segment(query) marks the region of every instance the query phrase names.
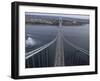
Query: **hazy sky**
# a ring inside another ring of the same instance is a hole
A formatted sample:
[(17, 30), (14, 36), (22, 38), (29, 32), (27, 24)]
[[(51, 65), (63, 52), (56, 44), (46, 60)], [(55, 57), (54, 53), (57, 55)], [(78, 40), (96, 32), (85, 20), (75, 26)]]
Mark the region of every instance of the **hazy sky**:
[(24, 13), (27, 15), (37, 15), (50, 16), (61, 16), (65, 17), (76, 18), (85, 19), (89, 19), (89, 15), (88, 15), (80, 14), (82, 15), (78, 14), (73, 15), (75, 14), (54, 14), (42, 13), (38, 13), (28, 12)]

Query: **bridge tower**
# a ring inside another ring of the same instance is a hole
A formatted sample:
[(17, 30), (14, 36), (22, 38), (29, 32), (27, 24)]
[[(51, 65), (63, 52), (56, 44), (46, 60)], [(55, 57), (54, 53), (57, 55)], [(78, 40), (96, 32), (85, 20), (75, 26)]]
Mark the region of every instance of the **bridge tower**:
[(59, 17), (59, 25), (57, 39), (56, 48), (56, 52), (55, 55), (56, 53), (55, 58), (55, 66), (64, 66), (64, 49), (62, 35), (62, 17)]

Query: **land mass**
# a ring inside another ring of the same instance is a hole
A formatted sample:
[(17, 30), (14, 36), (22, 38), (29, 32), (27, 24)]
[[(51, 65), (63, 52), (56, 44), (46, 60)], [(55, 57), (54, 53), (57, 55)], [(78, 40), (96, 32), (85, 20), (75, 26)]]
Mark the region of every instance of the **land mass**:
[[(46, 16), (32, 15), (25, 15), (25, 23), (28, 24), (41, 25), (55, 25), (55, 26), (59, 25), (59, 17), (50, 16)], [(76, 26), (74, 25), (80, 25), (89, 24), (89, 19), (73, 18), (67, 17), (61, 17), (62, 19), (62, 25), (65, 26), (74, 26), (72, 25)]]

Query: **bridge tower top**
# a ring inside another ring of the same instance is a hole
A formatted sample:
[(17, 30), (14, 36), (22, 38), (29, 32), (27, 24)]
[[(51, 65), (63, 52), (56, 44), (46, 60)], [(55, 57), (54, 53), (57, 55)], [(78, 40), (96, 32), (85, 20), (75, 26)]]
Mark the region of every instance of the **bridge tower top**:
[(59, 28), (63, 27), (62, 26), (62, 17), (59, 17)]

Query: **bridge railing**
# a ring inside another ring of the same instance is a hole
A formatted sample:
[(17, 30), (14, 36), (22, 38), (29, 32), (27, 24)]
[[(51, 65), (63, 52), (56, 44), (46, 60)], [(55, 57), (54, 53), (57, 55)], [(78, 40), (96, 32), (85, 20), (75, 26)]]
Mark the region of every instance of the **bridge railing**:
[[(52, 66), (53, 64), (52, 64), (53, 62), (49, 61), (51, 57), (53, 59), (52, 56), (50, 55), (50, 51), (52, 51), (52, 47), (56, 48), (54, 47), (56, 43), (57, 37), (52, 40), (52, 41), (46, 44), (44, 46), (42, 46), (32, 51), (27, 53), (27, 52), (25, 57), (26, 59), (25, 58), (26, 68), (35, 68), (35, 67), (48, 67), (48, 66)], [(53, 51), (53, 56), (54, 56), (54, 53), (55, 51)], [(55, 50), (54, 48), (53, 50)], [(50, 56), (49, 56), (50, 55)]]
[(63, 33), (62, 35), (62, 39), (63, 38), (65, 42), (74, 48), (82, 52), (87, 55), (89, 55), (89, 51), (82, 48), (72, 43), (64, 37)]
[(51, 45), (57, 40), (57, 35), (55, 39), (54, 39), (50, 42), (34, 50), (27, 53), (26, 52), (25, 59), (27, 59), (36, 54), (45, 49)]

